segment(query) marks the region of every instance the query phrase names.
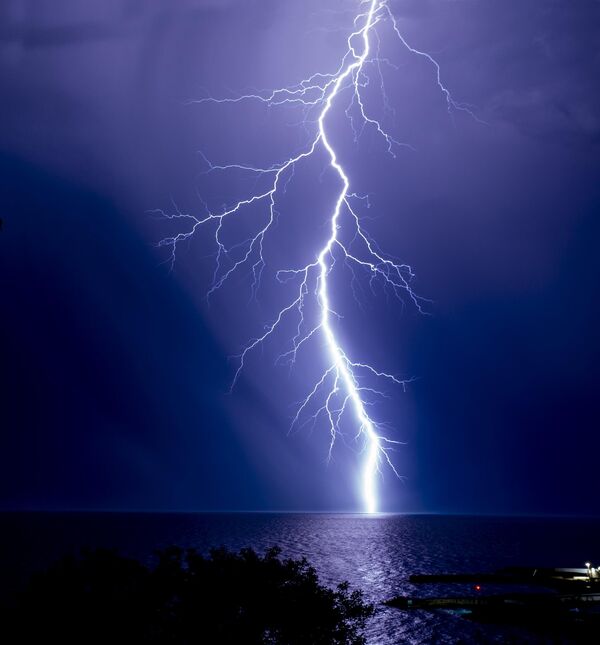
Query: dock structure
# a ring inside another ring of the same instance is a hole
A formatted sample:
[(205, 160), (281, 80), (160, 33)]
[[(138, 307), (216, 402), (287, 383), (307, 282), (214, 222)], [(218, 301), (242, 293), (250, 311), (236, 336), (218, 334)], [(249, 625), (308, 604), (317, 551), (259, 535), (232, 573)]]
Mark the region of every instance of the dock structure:
[(579, 568), (545, 568), (523, 567), (508, 567), (491, 573), (451, 573), (429, 574), (414, 574), (409, 577), (409, 581), (416, 584), (433, 583), (443, 584), (454, 583), (491, 584), (522, 584), (546, 587), (553, 589), (568, 588), (575, 588), (600, 589), (600, 577), (595, 574), (597, 569)]
[[(386, 601), (385, 605), (404, 610), (448, 610), (466, 615), (474, 619), (496, 622), (588, 622), (600, 623), (600, 575), (586, 562), (586, 568), (552, 568), (510, 567), (490, 573), (461, 573), (415, 574), (408, 579), (415, 584), (473, 584), (471, 591), (463, 595), (434, 597), (416, 597), (398, 596)], [(484, 585), (507, 585), (507, 592), (487, 594), (483, 591)], [(518, 592), (510, 590), (511, 586), (519, 586)]]
[(600, 593), (582, 594), (566, 594), (562, 595), (546, 594), (523, 594), (467, 596), (457, 597), (417, 598), (399, 596), (385, 602), (386, 605), (403, 609), (461, 609), (484, 608), (500, 609), (504, 607), (540, 608), (548, 609), (552, 607), (557, 608), (574, 608), (583, 605), (590, 606), (594, 604), (600, 605)]

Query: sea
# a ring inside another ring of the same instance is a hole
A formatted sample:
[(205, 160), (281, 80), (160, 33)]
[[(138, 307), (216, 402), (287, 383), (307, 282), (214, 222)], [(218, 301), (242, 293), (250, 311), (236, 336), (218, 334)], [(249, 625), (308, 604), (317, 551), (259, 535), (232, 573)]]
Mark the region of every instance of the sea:
[(377, 515), (290, 513), (20, 513), (0, 513), (0, 596), (4, 601), (20, 588), (34, 571), (42, 570), (58, 558), (86, 547), (117, 548), (121, 553), (151, 563), (156, 550), (169, 546), (193, 547), (203, 552), (219, 545), (237, 550), (250, 546), (262, 552), (273, 545), (281, 547), (283, 557), (306, 557), (318, 572), (321, 581), (332, 586), (344, 581), (363, 591), (365, 598), (376, 605), (376, 613), (367, 625), (365, 633), (368, 645), (470, 643), (569, 643), (568, 637), (544, 633), (536, 633), (522, 627), (476, 623), (464, 617), (443, 611), (401, 610), (383, 606), (382, 602), (396, 595), (450, 595), (457, 592), (474, 593), (470, 586), (413, 585), (408, 581), (412, 573), (473, 572), (491, 572), (501, 567), (517, 565), (543, 567), (583, 567), (586, 561), (600, 561), (600, 519), (501, 517), (381, 514)]

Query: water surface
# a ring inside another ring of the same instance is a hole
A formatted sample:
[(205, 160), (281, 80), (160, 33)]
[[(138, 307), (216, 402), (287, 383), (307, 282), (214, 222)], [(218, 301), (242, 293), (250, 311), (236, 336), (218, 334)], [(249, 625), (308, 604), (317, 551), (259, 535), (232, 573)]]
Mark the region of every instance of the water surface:
[[(122, 553), (149, 561), (156, 549), (175, 544), (204, 551), (221, 544), (235, 550), (249, 545), (261, 551), (273, 545), (281, 546), (284, 556), (305, 556), (317, 569), (322, 580), (333, 585), (345, 580), (363, 590), (368, 601), (378, 603), (396, 594), (433, 594), (448, 592), (448, 588), (418, 587), (407, 582), (409, 574), (460, 571), (492, 571), (500, 567), (514, 565), (549, 566), (582, 566), (585, 561), (600, 557), (600, 519), (466, 517), (421, 515), (281, 514), (179, 514), (113, 513), (2, 513), (0, 517), (1, 552), (0, 573), (4, 597), (16, 588), (33, 571), (44, 567), (57, 558), (86, 546), (118, 548)], [(475, 624), (444, 612), (405, 612), (380, 606), (367, 631), (369, 645), (388, 645), (399, 643), (551, 643), (548, 638), (516, 628)]]

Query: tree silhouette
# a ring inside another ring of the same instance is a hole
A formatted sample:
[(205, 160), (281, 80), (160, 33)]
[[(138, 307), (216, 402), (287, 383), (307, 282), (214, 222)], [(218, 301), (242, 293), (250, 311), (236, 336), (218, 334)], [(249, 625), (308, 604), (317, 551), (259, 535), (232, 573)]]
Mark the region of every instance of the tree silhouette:
[(5, 625), (12, 634), (10, 642), (22, 644), (50, 642), (65, 644), (110, 643), (244, 645), (362, 645), (365, 641), (361, 633), (367, 618), (373, 614), (373, 606), (364, 603), (360, 591), (350, 591), (347, 582), (332, 590), (320, 584), (316, 572), (305, 559), (280, 559), (280, 549), (272, 548), (262, 557), (250, 548), (234, 553), (223, 548), (215, 549), (206, 557), (194, 551), (173, 547), (158, 553), (157, 565), (150, 567), (107, 550), (84, 551), (81, 556), (64, 558), (44, 573), (35, 575), (19, 598)]

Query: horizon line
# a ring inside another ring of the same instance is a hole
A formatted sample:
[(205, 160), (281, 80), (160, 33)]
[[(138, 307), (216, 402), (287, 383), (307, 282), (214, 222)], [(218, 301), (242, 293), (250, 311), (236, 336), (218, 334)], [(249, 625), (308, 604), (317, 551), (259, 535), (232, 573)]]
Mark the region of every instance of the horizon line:
[(526, 518), (569, 519), (600, 519), (600, 514), (525, 512), (494, 512), (452, 511), (382, 511), (374, 513), (357, 510), (318, 510), (272, 509), (268, 510), (260, 509), (198, 509), (130, 508), (84, 508), (70, 507), (64, 508), (24, 507), (0, 508), (0, 514), (25, 514), (29, 513), (50, 514), (108, 514), (155, 515), (304, 515), (349, 515), (375, 519), (384, 517), (397, 516), (427, 516), (477, 518)]

